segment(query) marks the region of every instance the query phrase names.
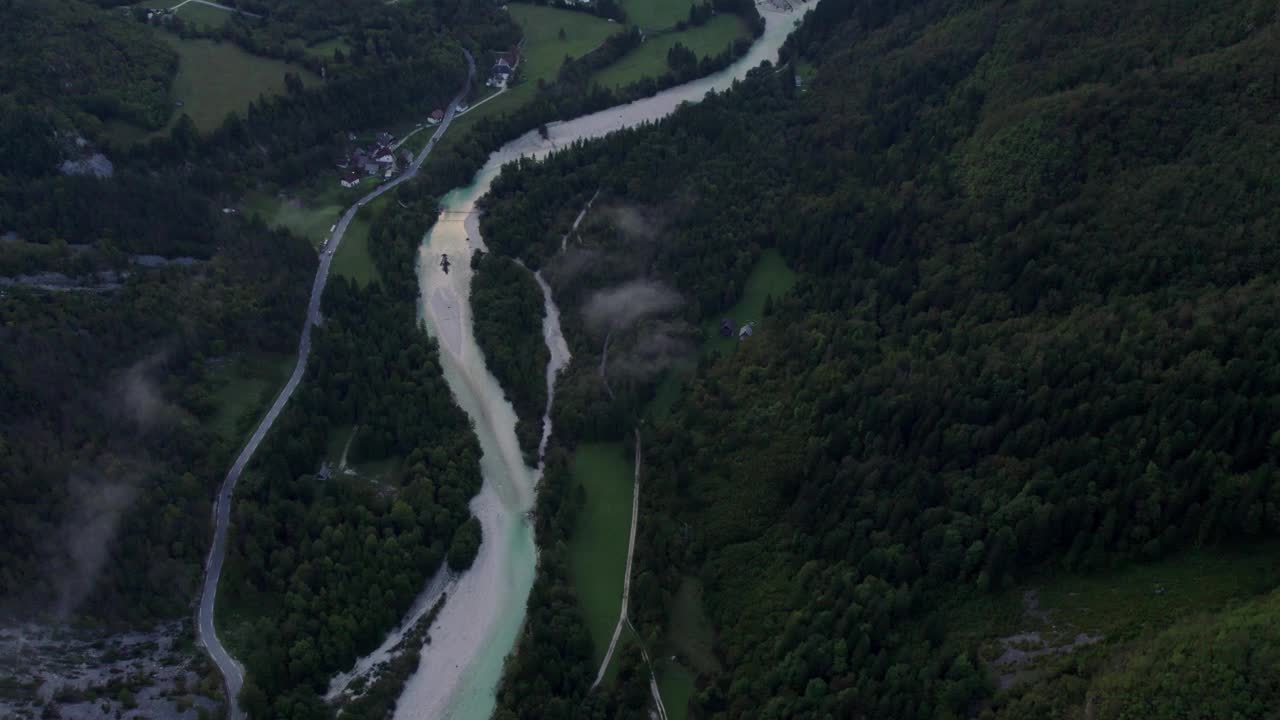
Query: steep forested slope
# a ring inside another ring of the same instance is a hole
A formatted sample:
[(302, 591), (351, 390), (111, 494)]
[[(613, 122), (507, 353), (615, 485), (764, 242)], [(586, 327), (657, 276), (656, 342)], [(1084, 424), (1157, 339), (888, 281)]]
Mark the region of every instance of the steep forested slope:
[[(584, 197), (603, 186), (601, 202), (686, 203), (693, 207), (657, 251), (687, 258), (653, 267), (699, 301), (684, 308), (688, 320), (715, 317), (714, 290), (741, 282), (728, 261), (756, 244), (775, 244), (806, 277), (748, 342), (699, 372), (667, 421), (652, 429), (632, 606), (649, 644), (662, 642), (667, 604), (684, 572), (701, 576), (726, 673), (705, 676), (692, 704), (700, 717), (932, 717), (969, 714), (993, 692), (978, 659), (934, 611), (959, 596), (1002, 587), (1030, 570), (1099, 568), (1120, 559), (1151, 559), (1195, 545), (1248, 540), (1278, 531), (1277, 421), (1279, 335), (1268, 320), (1277, 313), (1276, 113), (1280, 95), (1272, 58), (1280, 45), (1273, 3), (833, 2), (824, 0), (788, 49), (818, 69), (800, 92), (787, 72), (758, 76), (730, 96), (687, 110), (659, 128), (623, 135), (503, 176), (488, 207), (486, 236), (495, 248), (541, 262)], [(511, 709), (534, 718), (544, 695), (531, 682)], [(1054, 713), (1078, 710), (1084, 692), (1057, 697)], [(1265, 707), (1265, 698), (1242, 686), (1248, 708)]]
[[(167, 90), (177, 69), (177, 55), (144, 27), (117, 14), (101, 12), (96, 6), (76, 0), (8, 0), (1, 7), (6, 20), (0, 28), (0, 98), (15, 97), (20, 105), (53, 105), (63, 112), (92, 114), (103, 121), (120, 118), (148, 128), (159, 128), (171, 113)], [(14, 107), (7, 107), (4, 116), (17, 111)], [(10, 149), (21, 154), (20, 146)]]

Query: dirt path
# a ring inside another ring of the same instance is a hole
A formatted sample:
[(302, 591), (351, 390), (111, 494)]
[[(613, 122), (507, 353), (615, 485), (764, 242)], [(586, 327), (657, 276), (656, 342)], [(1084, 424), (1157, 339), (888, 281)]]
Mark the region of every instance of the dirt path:
[(189, 3), (193, 3), (205, 5), (233, 13), (236, 13), (250, 17), (257, 18), (264, 16), (207, 0), (184, 0), (168, 10), (175, 11)]
[(641, 459), (642, 461), (641, 442), (637, 428), (635, 434), (636, 441), (633, 498), (631, 517), (631, 522), (620, 615), (607, 651), (591, 689), (599, 685), (605, 674), (617, 644), (624, 623), (629, 624), (628, 614), (629, 590), (638, 515), (638, 506), (640, 491)]
[(359, 429), (359, 425), (358, 424), (353, 427), (344, 446), (339, 463), (338, 469), (341, 471), (346, 470), (348, 454), (353, 440)]

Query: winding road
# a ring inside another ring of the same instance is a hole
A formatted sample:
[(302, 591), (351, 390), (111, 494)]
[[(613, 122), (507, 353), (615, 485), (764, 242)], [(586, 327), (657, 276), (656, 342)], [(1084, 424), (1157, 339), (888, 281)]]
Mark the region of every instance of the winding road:
[(401, 184), (414, 178), (432, 149), (448, 128), (459, 104), (467, 94), (474, 77), (475, 65), (472, 55), (464, 49), (468, 66), (467, 78), (457, 96), (450, 102), (444, 118), (435, 133), (404, 173), (367, 194), (345, 211), (322, 250), (300, 339), (297, 361), (290, 377), (242, 450), (226, 476), (214, 507), (214, 535), (205, 573), (205, 580), (197, 616), (198, 636), (223, 676), (228, 697), (227, 720), (241, 720), (246, 716), (238, 703), (238, 695), (243, 683), (243, 668), (228, 652), (217, 635), (214, 620), (217, 587), (224, 563), (232, 497), (237, 480), (288, 401), (304, 375), (311, 345), (311, 328), (321, 321), (320, 305), (333, 257), (348, 227), (360, 208)]

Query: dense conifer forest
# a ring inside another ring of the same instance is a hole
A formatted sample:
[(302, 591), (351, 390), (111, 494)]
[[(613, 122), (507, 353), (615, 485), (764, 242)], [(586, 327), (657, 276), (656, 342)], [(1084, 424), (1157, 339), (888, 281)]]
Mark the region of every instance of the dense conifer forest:
[[(486, 205), (486, 242), (556, 278), (558, 239), (587, 198), (601, 188), (598, 205), (672, 209), (677, 217), (641, 270), (561, 281), (556, 290), (573, 334), (572, 308), (590, 291), (635, 276), (669, 283), (686, 298), (679, 314), (694, 325), (715, 320), (737, 295), (758, 247), (776, 247), (803, 276), (795, 291), (775, 301), (752, 338), (720, 357), (703, 358), (668, 419), (645, 423), (647, 473), (633, 586), (633, 618), (651, 648), (666, 636), (667, 609), (683, 575), (700, 577), (725, 671), (700, 676), (689, 716), (712, 717), (1069, 717), (1089, 704), (1097, 717), (1180, 717), (1211, 702), (1199, 669), (1211, 665), (1235, 683), (1216, 709), (1262, 718), (1273, 692), (1258, 681), (1275, 650), (1267, 635), (1242, 629), (1270, 614), (1268, 598), (1129, 644), (1117, 638), (1087, 662), (1055, 670), (1051, 679), (998, 694), (982, 660), (944, 610), (963, 598), (996, 592), (1033, 572), (1082, 571), (1169, 557), (1189, 548), (1254, 543), (1279, 531), (1274, 366), (1280, 345), (1268, 319), (1275, 315), (1275, 141), (1277, 24), (1271, 3), (823, 2), (785, 48), (789, 61), (664, 122), (504, 171)], [(570, 717), (586, 695), (568, 643), (531, 607), (529, 637), (502, 705), (515, 718)], [(605, 393), (580, 365), (558, 399), (569, 443)], [(615, 218), (580, 241), (595, 257), (627, 258), (640, 243)], [(591, 431), (623, 437), (655, 390), (651, 382), (620, 416)], [(798, 84), (793, 77), (805, 65), (817, 70)], [(550, 562), (543, 583), (560, 577)]]
[(472, 302), (476, 340), (485, 353), (486, 363), (508, 394), (518, 415), (517, 437), (529, 463), (536, 464), (536, 451), (542, 432), (542, 418), (546, 404), (545, 368), (549, 360), (549, 352), (543, 339), (542, 321), (545, 314), (543, 295), (531, 272), (509, 259), (478, 252), (473, 258)]

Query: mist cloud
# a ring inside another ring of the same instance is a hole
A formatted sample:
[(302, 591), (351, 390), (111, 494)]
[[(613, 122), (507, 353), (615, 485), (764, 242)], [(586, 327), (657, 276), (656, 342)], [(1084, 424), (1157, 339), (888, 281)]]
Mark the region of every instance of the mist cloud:
[(152, 378), (153, 371), (164, 363), (168, 356), (167, 352), (157, 352), (130, 366), (115, 384), (114, 393), (118, 409), (141, 430), (147, 431), (161, 421), (171, 417), (174, 409), (165, 401), (159, 386)]
[(683, 304), (680, 295), (672, 289), (658, 281), (634, 280), (623, 284), (592, 293), (581, 310), (587, 326), (595, 332), (611, 332), (627, 328), (643, 317), (670, 312)]
[(642, 379), (650, 377), (693, 356), (697, 349), (693, 339), (696, 333), (695, 329), (682, 320), (645, 323), (636, 332), (633, 341), (624, 349), (614, 350), (611, 371), (616, 375)]
[(55, 611), (58, 618), (64, 618), (78, 607), (90, 593), (106, 561), (121, 518), (136, 497), (136, 487), (128, 480), (110, 480), (82, 475), (73, 475), (67, 485), (70, 496), (69, 510), (56, 538), (58, 543), (53, 568), (57, 598)]

